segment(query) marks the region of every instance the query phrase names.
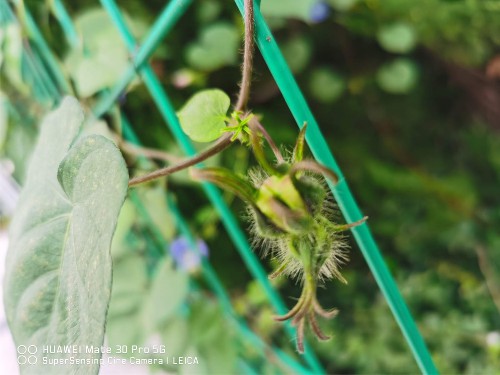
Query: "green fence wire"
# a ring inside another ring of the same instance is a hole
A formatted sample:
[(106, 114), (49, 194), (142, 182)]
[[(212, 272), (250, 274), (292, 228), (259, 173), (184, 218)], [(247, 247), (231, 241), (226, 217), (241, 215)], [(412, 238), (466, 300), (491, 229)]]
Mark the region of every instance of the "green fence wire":
[[(202, 186), (209, 199), (221, 216), (222, 221), (242, 258), (252, 275), (263, 288), (271, 303), (280, 315), (287, 312), (286, 306), (267, 278), (267, 274), (252, 250), (234, 215), (224, 201), (218, 189), (209, 183), (203, 183)], [(182, 130), (174, 108), (161, 84), (149, 64), (135, 65), (166, 123), (183, 151), (189, 156), (195, 155), (196, 151), (188, 137)], [(114, 1), (103, 0), (101, 2), (120, 32), (131, 55), (144, 56), (136, 41), (125, 22), (121, 12)], [(185, 0), (177, 1), (173, 0), (167, 6), (163, 12), (171, 16), (164, 18), (175, 22), (180, 18), (180, 12), (186, 11)], [(312, 351), (306, 345), (304, 357), (315, 373), (323, 372), (321, 365)], [(153, 46), (157, 46), (164, 34), (157, 32), (148, 34), (143, 45), (153, 51)], [(291, 339), (295, 339), (295, 330), (288, 321), (284, 326)], [(170, 29), (174, 25), (165, 23), (163, 27)], [(113, 94), (118, 90), (113, 89)], [(156, 30), (154, 25), (152, 30)]]
[[(23, 44), (20, 65), (21, 63), (21, 73), (24, 81), (28, 85), (33, 88), (33, 95), (40, 103), (50, 103), (53, 101), (52, 97), (58, 93), (57, 88), (48, 75), (47, 71), (38, 56), (36, 50), (29, 48)], [(0, 4), (0, 26), (7, 28), (8, 27), (22, 27), (15, 17), (11, 9), (5, 1)]]
[[(236, 319), (236, 325), (238, 329), (247, 340), (263, 354), (270, 354), (278, 359), (290, 369), (294, 370), (297, 373), (309, 373), (309, 370), (303, 367), (294, 359), (284, 352), (277, 348), (271, 347), (265, 343), (256, 335), (251, 331), (241, 319), (237, 319), (236, 314), (231, 305), (229, 297), (213, 269), (208, 262), (204, 262), (203, 273), (205, 278), (224, 308), (224, 311)], [(77, 35), (73, 25), (61, 3), (58, 1), (58, 18), (64, 30), (69, 32), (65, 36)], [(175, 214), (182, 233), (194, 244), (193, 235), (188, 232), (187, 225), (177, 209), (173, 200), (169, 199), (171, 211)], [(122, 119), (124, 133), (134, 144), (138, 141), (126, 119)], [(147, 213), (139, 201), (132, 192), (130, 196), (143, 217), (147, 217)], [(158, 235), (159, 230), (153, 228), (153, 232), (157, 240), (162, 235)], [(30, 17), (29, 11), (23, 10), (27, 17)], [(57, 71), (58, 66), (52, 65), (53, 71)], [(165, 240), (160, 238), (159, 241), (166, 245)], [(60, 96), (56, 94), (56, 100), (59, 101)], [(35, 34), (39, 29), (32, 30)], [(316, 365), (316, 372), (320, 365)], [(33, 41), (36, 45), (37, 38)]]
[[(256, 41), (261, 53), (294, 117), (300, 129), (307, 122), (306, 140), (316, 160), (335, 171), (339, 179), (338, 183), (334, 186), (329, 182), (333, 194), (347, 222), (354, 222), (360, 220), (363, 216), (349, 188), (342, 172), (335, 160), (320, 129), (277, 44), (258, 7), (255, 8)], [(438, 373), (423, 339), (406, 305), (369, 229), (367, 222), (351, 229), (364, 257), (409, 345), (422, 372), (430, 374)], [(239, 10), (243, 13), (243, 0), (235, 0)]]
[[(117, 27), (133, 59), (133, 64), (118, 84), (98, 104), (93, 111), (98, 117), (107, 112), (114, 104), (116, 100), (125, 90), (137, 73), (141, 75), (168, 126), (186, 154), (193, 155), (195, 151), (186, 135), (182, 132), (174, 109), (160, 83), (147, 62), (148, 58), (190, 5), (193, 0), (171, 0), (160, 15), (141, 45), (137, 45), (114, 1), (110, 0), (100, 0)], [(306, 139), (315, 158), (321, 163), (334, 170), (339, 177), (339, 183), (330, 187), (347, 222), (357, 221), (362, 218), (361, 212), (322, 134), (261, 13), (258, 6), (255, 6), (256, 42), (299, 127), (308, 124)], [(438, 374), (433, 361), (410, 313), (385, 263), (366, 223), (352, 230), (355, 238), (367, 262), (403, 333), (422, 372), (426, 374)], [(216, 188), (209, 184), (203, 184), (203, 188), (214, 206), (216, 207), (227, 230), (250, 271), (263, 287), (271, 303), (280, 314), (286, 311), (285, 305), (268, 281), (264, 270), (251, 250), (245, 237), (237, 222)], [(30, 36), (37, 47), (58, 87), (61, 92), (69, 92), (69, 86), (50, 50), (29, 13), (23, 9), (24, 20)], [(63, 29), (70, 31), (67, 37), (72, 45), (79, 42), (68, 14), (60, 1), (52, 1), (54, 12)], [(234, 314), (229, 300), (214, 271), (206, 273), (204, 265), (204, 274), (215, 293), (230, 312)], [(322, 368), (312, 352), (306, 349), (305, 359), (315, 373), (323, 373)], [(194, 241), (178, 210), (179, 229)], [(49, 81), (44, 83), (46, 92), (54, 94), (54, 84)], [(285, 355), (281, 359), (293, 366), (295, 362), (277, 349), (278, 355)], [(243, 0), (235, 0), (236, 5), (243, 13)], [(172, 211), (176, 211), (175, 203), (169, 196), (169, 203)], [(286, 331), (293, 336), (293, 328), (286, 324)], [(248, 368), (244, 371), (250, 373), (254, 369)], [(249, 366), (243, 362), (242, 367)], [(242, 329), (248, 329), (244, 324)], [(299, 366), (297, 372), (302, 372)]]
[[(267, 356), (275, 362), (278, 360), (282, 362), (285, 367), (297, 373), (309, 373), (309, 370), (300, 365), (297, 360), (291, 357), (280, 349), (270, 346), (261, 339), (252, 331), (248, 327), (245, 322), (238, 318), (231, 304), (230, 299), (226, 291), (215, 272), (207, 261), (204, 261), (202, 265), (203, 273), (205, 279), (221, 304), (224, 312), (232, 318), (235, 326), (243, 338), (259, 351), (263, 357)], [(159, 229), (154, 225), (141, 201), (133, 190), (129, 196), (144, 220), (148, 222), (157, 243), (160, 243), (160, 249), (155, 252), (162, 253), (168, 246), (167, 241), (163, 238)], [(196, 248), (194, 237), (177, 207), (174, 199), (170, 195), (168, 198), (169, 208), (171, 212), (176, 219), (177, 226), (182, 235), (187, 238), (190, 243), (192, 248)], [(58, 20), (66, 22), (60, 24), (66, 32), (66, 36), (70, 45), (75, 42), (75, 38), (71, 38), (71, 36), (77, 35), (72, 23), (64, 8), (61, 3), (57, 1), (54, 5), (57, 5), (59, 14)], [(129, 141), (138, 145), (138, 140), (126, 118), (122, 116), (122, 121), (124, 137)], [(250, 365), (241, 360), (237, 363), (245, 373), (256, 373), (252, 369)], [(39, 80), (38, 84), (43, 87), (51, 82), (46, 75), (41, 77), (35, 75)], [(52, 90), (53, 100), (58, 102), (61, 98), (57, 90)], [(6, 5), (5, 2), (0, 3), (0, 9)], [(10, 12), (10, 8), (6, 7), (6, 11)], [(35, 72), (38, 73), (43, 70), (39, 69)], [(11, 13), (11, 20), (15, 21)], [(56, 70), (58, 66), (51, 66)], [(26, 16), (30, 17), (29, 12)]]

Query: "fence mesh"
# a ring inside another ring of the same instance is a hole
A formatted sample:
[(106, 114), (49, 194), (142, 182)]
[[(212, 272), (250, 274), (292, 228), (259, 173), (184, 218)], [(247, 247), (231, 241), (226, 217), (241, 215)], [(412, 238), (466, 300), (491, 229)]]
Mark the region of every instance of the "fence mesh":
[[(115, 86), (103, 94), (91, 111), (99, 118), (110, 110), (138, 74), (145, 85), (173, 136), (185, 154), (190, 156), (196, 153), (194, 146), (181, 129), (174, 106), (149, 63), (148, 59), (192, 4), (192, 0), (171, 0), (165, 7), (140, 43), (132, 35), (118, 6), (113, 0), (101, 0), (102, 5), (117, 28), (131, 56), (130, 66)], [(306, 141), (316, 160), (335, 171), (340, 181), (330, 188), (347, 222), (355, 222), (363, 217), (340, 168), (336, 162), (319, 127), (268, 26), (259, 9), (260, 1), (255, 1), (255, 37), (256, 43), (288, 106), (299, 128), (308, 123)], [(22, 2), (18, 0), (11, 4), (6, 0), (0, 0), (0, 22), (5, 25), (11, 22), (19, 22), (26, 28), (32, 48), (25, 48), (23, 63), (24, 78), (33, 86), (33, 95), (38, 101), (56, 103), (66, 94), (72, 92), (59, 64), (31, 15)], [(368, 223), (351, 229), (355, 239), (408, 344), (418, 365), (423, 373), (433, 374), (437, 372), (428, 350), (369, 229)], [(226, 289), (207, 260), (202, 263), (203, 277), (238, 331), (252, 346), (264, 354), (273, 356), (289, 369), (297, 373), (312, 373), (319, 374), (325, 372), (315, 355), (306, 345), (303, 359), (293, 358), (278, 348), (270, 346), (259, 338), (236, 313)], [(242, 229), (217, 188), (209, 183), (203, 183), (202, 187), (212, 205), (216, 208), (231, 239), (249, 271), (262, 287), (270, 303), (278, 314), (287, 313), (286, 305), (270, 283), (264, 269), (253, 252)], [(79, 44), (79, 39), (74, 24), (61, 0), (53, 0), (54, 14), (64, 32), (68, 45), (75, 47)], [(168, 192), (167, 203), (175, 218), (178, 229), (195, 248), (195, 240), (172, 195)], [(166, 247), (166, 241), (148, 218), (146, 211), (132, 191), (130, 196), (139, 211), (150, 224), (157, 240)], [(139, 140), (125, 115), (121, 113), (124, 138), (130, 142), (140, 146)], [(244, 373), (255, 373), (251, 365), (242, 360), (239, 365)], [(290, 338), (294, 338), (294, 330), (290, 323), (285, 323), (285, 329)], [(243, 15), (244, 0), (235, 0), (236, 5)]]

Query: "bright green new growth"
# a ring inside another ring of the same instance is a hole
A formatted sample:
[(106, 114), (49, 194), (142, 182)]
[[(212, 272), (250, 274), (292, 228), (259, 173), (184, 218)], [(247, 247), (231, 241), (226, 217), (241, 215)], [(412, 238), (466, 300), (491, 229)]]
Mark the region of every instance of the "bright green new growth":
[(231, 113), (231, 119), (226, 119), (228, 123), (236, 124), (234, 125), (228, 126), (223, 129), (222, 128), (222, 132), (229, 132), (233, 133), (231, 137), (231, 141), (236, 141), (234, 140), (239, 139), (243, 144), (247, 144), (249, 141), (250, 130), (249, 127), (249, 121), (253, 118), (254, 114), (245, 115), (240, 111), (235, 111)]
[(215, 89), (201, 91), (192, 96), (181, 109), (177, 114), (179, 118), (182, 129), (192, 140), (199, 142), (210, 142), (215, 140), (220, 137), (221, 133), (226, 126), (226, 114), (230, 105), (230, 99), (222, 90)]
[[(42, 345), (78, 345), (99, 347), (103, 342), (106, 316), (111, 290), (111, 267), (110, 246), (118, 215), (127, 191), (128, 173), (120, 152), (111, 141), (101, 136), (93, 135), (77, 139), (83, 120), (83, 113), (76, 99), (67, 97), (57, 110), (48, 115), (42, 124), (40, 136), (32, 158), (27, 177), (10, 230), (10, 244), (7, 256), (4, 296), (7, 319), (16, 345), (34, 345), (38, 348), (36, 365), (21, 365), (22, 374), (58, 373), (89, 374), (98, 372), (99, 364), (81, 365), (44, 366), (41, 359), (42, 355), (51, 358), (50, 354), (42, 353)], [(78, 358), (92, 360), (100, 358), (100, 354), (80, 353)], [(52, 358), (63, 359), (75, 354), (65, 354), (57, 353)]]

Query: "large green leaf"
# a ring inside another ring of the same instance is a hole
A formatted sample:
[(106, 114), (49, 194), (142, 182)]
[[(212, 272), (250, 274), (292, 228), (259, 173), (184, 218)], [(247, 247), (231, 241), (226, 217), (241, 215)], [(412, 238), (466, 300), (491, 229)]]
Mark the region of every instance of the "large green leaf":
[(158, 264), (155, 275), (149, 293), (145, 299), (143, 306), (142, 316), (144, 329), (147, 333), (151, 333), (156, 330), (170, 318), (171, 318), (185, 301), (188, 295), (189, 277), (187, 273), (174, 269), (172, 260), (163, 258)]
[[(98, 8), (91, 8), (75, 18), (75, 25), (82, 43), (76, 48), (71, 49), (65, 59), (65, 64), (78, 92), (81, 97), (89, 97), (105, 88), (110, 87), (122, 77), (130, 66), (130, 57), (127, 49), (123, 42), (117, 29), (104, 9)], [(136, 16), (133, 20), (125, 14), (125, 20), (136, 36), (141, 36), (148, 27)]]
[[(136, 253), (130, 253), (115, 262), (113, 276), (113, 288), (107, 330), (106, 334), (110, 345), (113, 349), (116, 345), (146, 345), (147, 339), (158, 333), (162, 333), (172, 319), (177, 321), (176, 314), (186, 299), (188, 294), (189, 278), (187, 274), (174, 269), (172, 261), (163, 258), (159, 261), (152, 280), (148, 283), (147, 272), (147, 265), (144, 257)], [(125, 356), (138, 354), (129, 352)]]
[(148, 290), (147, 267), (144, 258), (136, 253), (130, 252), (114, 262), (113, 269), (113, 287), (106, 332), (106, 335), (110, 346), (115, 349), (117, 345), (125, 345), (129, 347), (132, 345), (140, 345), (144, 343), (146, 336), (142, 325), (141, 316), (142, 306)]
[[(66, 98), (58, 109), (50, 114), (42, 124), (40, 136), (28, 170), (28, 174), (10, 230), (10, 244), (7, 257), (4, 285), (4, 297), (7, 317), (16, 345), (34, 345), (37, 349), (37, 364), (20, 366), (23, 373), (61, 373), (86, 374), (97, 373), (99, 364), (81, 365), (69, 364), (57, 366), (43, 365), (42, 357), (64, 359), (72, 356), (79, 359), (91, 360), (100, 358), (100, 354), (86, 353), (85, 346), (102, 346), (111, 287), (111, 267), (110, 246), (118, 215), (127, 191), (128, 173), (120, 152), (112, 142), (101, 136), (94, 135), (77, 139), (83, 119), (83, 113), (75, 98)], [(43, 354), (43, 345), (77, 345), (79, 353), (61, 354)]]

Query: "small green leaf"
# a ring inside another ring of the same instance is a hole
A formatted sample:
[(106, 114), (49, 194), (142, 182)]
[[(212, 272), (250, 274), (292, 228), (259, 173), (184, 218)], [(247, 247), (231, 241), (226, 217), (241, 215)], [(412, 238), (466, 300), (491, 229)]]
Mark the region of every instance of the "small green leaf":
[(4, 75), (17, 90), (26, 95), (29, 93), (29, 88), (24, 79), (23, 78), (22, 70), (23, 54), (23, 45), (22, 32), (19, 25), (15, 23), (12, 23), (7, 25), (3, 25), (0, 29), (0, 66), (2, 69)]
[(292, 38), (285, 43), (282, 48), (282, 51), (287, 62), (288, 62), (289, 66), (293, 73), (298, 73), (304, 70), (308, 63), (311, 57), (311, 43), (302, 36), (298, 36)]
[(211, 22), (216, 20), (222, 10), (222, 4), (215, 0), (206, 0), (199, 3), (196, 8), (198, 21), (201, 23), (206, 23)]
[(310, 78), (310, 86), (311, 94), (319, 101), (326, 103), (331, 103), (338, 99), (343, 94), (345, 87), (344, 79), (337, 73), (329, 68), (325, 67), (323, 68), (319, 68), (313, 71)]
[[(111, 291), (111, 265), (110, 246), (118, 215), (126, 194), (128, 185), (128, 174), (123, 158), (114, 144), (103, 137), (92, 135), (75, 141), (83, 121), (83, 114), (79, 104), (74, 98), (66, 98), (57, 110), (48, 115), (41, 127), (41, 132), (28, 171), (28, 175), (10, 229), (10, 244), (7, 256), (4, 295), (7, 319), (16, 345), (34, 345), (38, 348), (36, 365), (21, 365), (22, 373), (98, 373), (99, 364), (60, 365), (56, 370), (43, 364), (41, 356), (64, 359), (75, 354), (46, 354), (41, 350), (44, 345), (90, 345), (98, 347), (103, 344), (106, 315)], [(78, 358), (90, 360), (100, 358), (100, 354), (80, 353)]]
[(306, 22), (310, 20), (310, 16), (311, 10), (317, 0), (303, 0), (299, 1), (295, 0), (275, 0), (269, 1), (262, 1), (261, 10), (265, 17), (288, 18), (293, 18), (302, 20)]
[(387, 51), (395, 53), (406, 53), (411, 51), (415, 46), (417, 41), (417, 37), (413, 27), (409, 24), (400, 22), (383, 26), (377, 34), (378, 43)]
[(13, 163), (15, 167), (13, 173), (13, 177), (22, 184), (24, 183), (26, 176), (30, 157), (36, 142), (37, 133), (35, 128), (31, 126), (17, 126), (9, 126), (6, 139), (3, 145), (5, 150), (5, 154)]
[(382, 66), (377, 73), (376, 78), (379, 85), (382, 89), (390, 93), (397, 94), (402, 94), (406, 93), (412, 89), (416, 83), (418, 75), (418, 71), (415, 63), (411, 60), (403, 58), (400, 58)]
[(226, 65), (231, 65), (236, 63), (238, 58), (238, 51), (240, 40), (240, 36), (238, 30), (231, 24), (223, 22), (219, 22), (204, 28), (198, 42), (190, 44), (186, 50), (186, 58), (188, 63), (194, 68), (203, 71), (209, 72), (220, 68)]
[(198, 92), (188, 100), (178, 113), (181, 126), (185, 133), (193, 140), (199, 142), (210, 142), (220, 137), (222, 130), (226, 127), (225, 120), (227, 111), (230, 105), (230, 99), (223, 91), (216, 89), (210, 89)]

